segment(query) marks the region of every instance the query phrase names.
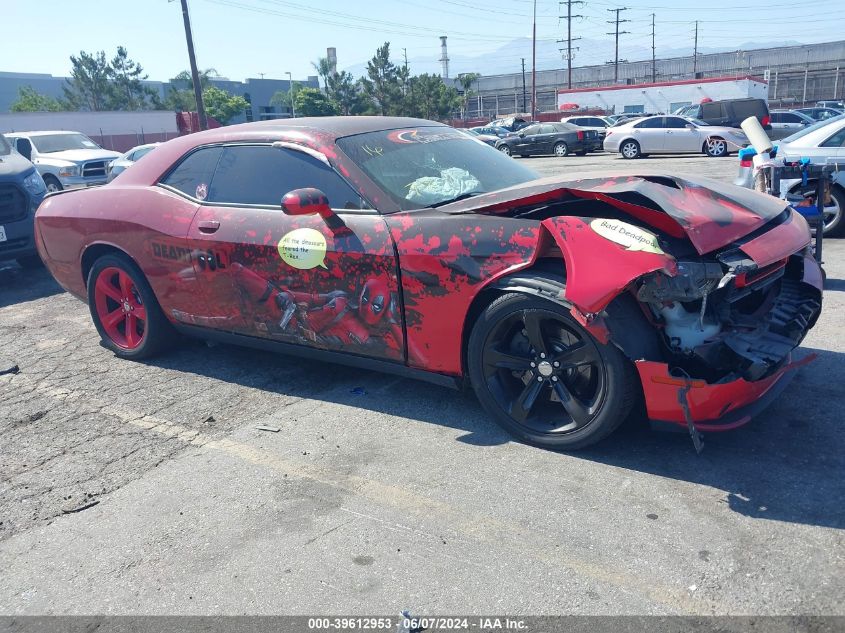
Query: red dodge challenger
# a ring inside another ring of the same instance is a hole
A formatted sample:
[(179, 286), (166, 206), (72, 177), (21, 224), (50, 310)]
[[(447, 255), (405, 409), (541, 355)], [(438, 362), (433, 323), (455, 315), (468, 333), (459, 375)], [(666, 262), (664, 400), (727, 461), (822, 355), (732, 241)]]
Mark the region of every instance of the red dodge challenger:
[(186, 136), (161, 145), (107, 186), (50, 195), (35, 215), (40, 255), (62, 287), (88, 303), (94, 323), (106, 346), (125, 359), (142, 359), (167, 349), (176, 333), (335, 361), (454, 386), (469, 383), (492, 418), (523, 441), (555, 449), (578, 449), (604, 438), (643, 402), (650, 421), (688, 428), (692, 434), (738, 427), (776, 396), (797, 364), (790, 355), (819, 317), (822, 296), (820, 270), (809, 249), (810, 233), (804, 219), (778, 199), (721, 183), (662, 175), (545, 178), (465, 133), (434, 122), (408, 118), (340, 117), (241, 124)]

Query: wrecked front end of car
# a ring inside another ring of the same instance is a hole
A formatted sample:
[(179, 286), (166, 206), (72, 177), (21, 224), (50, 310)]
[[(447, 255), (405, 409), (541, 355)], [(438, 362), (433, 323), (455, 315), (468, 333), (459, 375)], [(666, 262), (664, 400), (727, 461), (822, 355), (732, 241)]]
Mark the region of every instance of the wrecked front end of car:
[(607, 179), (592, 178), (535, 187), (506, 213), (539, 220), (561, 253), (566, 269), (565, 299), (576, 319), (599, 340), (615, 344), (633, 361), (640, 377), (648, 418), (658, 426), (687, 427), (700, 449), (698, 432), (732, 429), (746, 422), (780, 393), (793, 369), (808, 360), (795, 361), (792, 354), (818, 319), (822, 303), (822, 275), (810, 247), (810, 232), (805, 220), (785, 203), (765, 195), (709, 181), (660, 176), (627, 176)]
[[(820, 269), (808, 250), (802, 248), (773, 262), (760, 265), (736, 245), (696, 261), (677, 261), (678, 274), (674, 278), (659, 272), (647, 274), (635, 283), (636, 296), (651, 323), (661, 332), (663, 358), (636, 359), (650, 419), (656, 422), (684, 424), (694, 423), (699, 431), (724, 430), (740, 426), (770, 402), (787, 385), (786, 374), (802, 362), (793, 362), (792, 355), (820, 314), (822, 298)], [(803, 222), (797, 215), (788, 221)]]

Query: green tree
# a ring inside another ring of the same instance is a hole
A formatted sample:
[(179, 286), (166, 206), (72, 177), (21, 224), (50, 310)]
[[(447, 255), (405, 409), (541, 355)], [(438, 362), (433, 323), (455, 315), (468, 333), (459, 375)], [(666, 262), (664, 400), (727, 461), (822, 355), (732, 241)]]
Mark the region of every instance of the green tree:
[(462, 88), (463, 96), (462, 101), (463, 115), (466, 119), (470, 97), (477, 94), (471, 90), (472, 84), (477, 82), (481, 75), (477, 73), (463, 73), (458, 75), (457, 79)]
[(65, 100), (72, 110), (82, 110), (99, 111), (109, 109), (111, 102), (111, 70), (104, 51), (92, 54), (81, 51), (79, 56), (70, 56), (72, 66), (70, 78), (64, 88)]
[(10, 105), (10, 112), (56, 112), (64, 109), (61, 103), (56, 99), (52, 97), (38, 93), (35, 89), (30, 86), (23, 86), (18, 88), (18, 99)]
[(206, 113), (217, 120), (222, 124), (226, 124), (235, 116), (243, 112), (248, 107), (248, 103), (243, 97), (233, 95), (222, 89), (214, 86), (209, 86), (204, 90), (202, 95)]
[(292, 82), (289, 91), (280, 90), (275, 92), (270, 101), (270, 105), (285, 108), (291, 111), (297, 94), (303, 87), (300, 82)]
[(110, 109), (119, 110), (140, 110), (161, 106), (160, 101), (157, 94), (150, 88), (141, 83), (149, 77), (144, 73), (141, 65), (129, 58), (127, 50), (123, 46), (118, 46), (116, 55), (110, 63), (111, 95)]
[(351, 74), (345, 71), (342, 71), (332, 76), (329, 82), (330, 94), (332, 100), (336, 103), (341, 114), (346, 115), (357, 115), (372, 110), (373, 106), (372, 101), (366, 96), (361, 81), (356, 82)]
[(331, 98), (330, 85), (332, 77), (337, 74), (327, 57), (321, 57), (316, 63), (312, 63), (312, 65), (317, 72), (319, 77), (323, 80), (323, 84), (326, 96)]
[(437, 75), (423, 74), (409, 78), (408, 92), (406, 100), (407, 108), (405, 114), (428, 119), (446, 119), (454, 109), (460, 106), (461, 97), (456, 89), (445, 85), (441, 77)]
[(316, 88), (304, 87), (296, 95), (295, 102), (297, 115), (308, 116), (327, 116), (339, 114), (337, 105), (328, 98), (323, 92)]
[(364, 92), (374, 103), (376, 111), (381, 115), (398, 114), (402, 109), (402, 86), (397, 67), (390, 61), (389, 42), (385, 42), (383, 46), (379, 47), (375, 55), (367, 64), (367, 77), (361, 79)]
[[(164, 106), (168, 109), (179, 112), (180, 111), (191, 112), (197, 109), (196, 101), (193, 89), (193, 83), (190, 71), (184, 70), (175, 76), (170, 82), (170, 88), (164, 100)], [(207, 88), (211, 86), (211, 80), (215, 77), (219, 76), (215, 69), (211, 68), (198, 72), (199, 76), (200, 86), (203, 91)]]

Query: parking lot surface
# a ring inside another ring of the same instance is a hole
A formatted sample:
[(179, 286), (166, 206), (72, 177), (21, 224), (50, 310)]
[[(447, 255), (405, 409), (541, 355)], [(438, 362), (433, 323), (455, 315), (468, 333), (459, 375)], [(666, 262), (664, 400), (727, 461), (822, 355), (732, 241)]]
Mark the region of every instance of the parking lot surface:
[[(818, 354), (771, 407), (743, 429), (706, 437), (704, 453), (697, 455), (687, 434), (654, 433), (634, 421), (599, 445), (578, 453), (558, 454), (518, 444), (486, 418), (473, 396), (392, 376), (221, 345), (187, 342), (167, 355), (144, 363), (119, 360), (100, 346), (86, 306), (62, 291), (44, 270), (24, 271), (12, 263), (0, 263), (0, 371), (17, 363), (21, 371), (0, 378), (0, 612), (19, 614), (249, 614), (382, 613), (635, 614), (844, 614), (845, 455), (842, 426), (845, 362), (845, 239), (825, 242), (827, 279), (824, 312), (800, 352)], [(521, 158), (544, 174), (594, 170), (623, 173), (661, 170), (732, 180), (736, 158), (657, 157), (636, 161), (593, 155), (583, 158)]]

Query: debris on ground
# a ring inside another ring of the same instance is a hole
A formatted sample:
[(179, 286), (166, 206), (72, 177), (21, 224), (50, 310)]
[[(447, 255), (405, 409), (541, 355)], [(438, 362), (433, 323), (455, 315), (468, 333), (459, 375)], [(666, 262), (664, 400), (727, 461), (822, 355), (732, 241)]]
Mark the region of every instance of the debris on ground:
[(17, 374), (21, 371), (20, 370), (19, 366), (17, 364), (8, 368), (0, 370), (0, 375), (11, 374)]
[(264, 425), (260, 425), (256, 427), (257, 430), (266, 431), (276, 433), (280, 431), (281, 429), (277, 427), (268, 426)]
[(62, 512), (65, 514), (76, 513), (90, 508), (99, 504), (99, 500), (91, 498), (83, 500), (80, 504), (70, 504), (62, 508)]

